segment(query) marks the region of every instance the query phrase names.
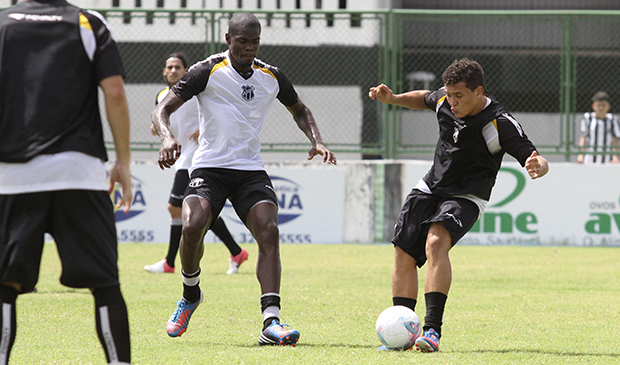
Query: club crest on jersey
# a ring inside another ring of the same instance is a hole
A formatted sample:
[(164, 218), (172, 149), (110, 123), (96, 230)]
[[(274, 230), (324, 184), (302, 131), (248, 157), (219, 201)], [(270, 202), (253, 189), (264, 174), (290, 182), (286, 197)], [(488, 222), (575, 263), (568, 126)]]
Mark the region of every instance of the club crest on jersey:
[(251, 101), (255, 96), (255, 87), (252, 85), (242, 85), (242, 98), (247, 101)]

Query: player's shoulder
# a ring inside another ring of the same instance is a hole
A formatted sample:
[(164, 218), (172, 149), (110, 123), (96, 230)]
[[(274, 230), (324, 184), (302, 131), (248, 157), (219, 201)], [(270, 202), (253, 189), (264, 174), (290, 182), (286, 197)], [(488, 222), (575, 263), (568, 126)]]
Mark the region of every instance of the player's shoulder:
[(259, 59), (255, 59), (254, 62), (253, 66), (254, 70), (267, 74), (277, 79), (278, 79), (284, 76), (284, 75), (280, 68), (277, 67), (269, 64)]
[(225, 51), (220, 53), (214, 54), (205, 59), (194, 64), (188, 69), (188, 73), (190, 72), (194, 73), (198, 72), (203, 73), (201, 72), (206, 72), (209, 74), (217, 68), (224, 66), (228, 63)]
[(167, 87), (158, 92), (157, 95), (156, 100), (156, 104), (157, 104), (163, 100), (163, 99), (167, 94), (170, 89), (171, 88)]

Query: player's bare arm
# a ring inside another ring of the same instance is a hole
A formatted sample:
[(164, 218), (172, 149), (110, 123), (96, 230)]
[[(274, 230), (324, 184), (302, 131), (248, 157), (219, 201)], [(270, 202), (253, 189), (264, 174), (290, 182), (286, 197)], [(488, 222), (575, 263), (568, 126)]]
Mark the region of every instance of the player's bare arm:
[(157, 105), (151, 115), (152, 124), (156, 129), (161, 141), (161, 144), (158, 159), (159, 166), (162, 170), (165, 168), (169, 168), (174, 165), (174, 164), (181, 154), (181, 145), (171, 132), (169, 126), (170, 125), (169, 116), (182, 105), (185, 104), (183, 100), (176, 96), (173, 92), (169, 92), (163, 100), (159, 103)]
[(335, 155), (325, 146), (314, 118), (308, 107), (300, 100), (296, 104), (287, 108), (292, 115), (298, 126), (304, 133), (312, 143), (312, 146), (309, 152), (308, 160), (312, 159), (317, 155), (323, 155), (323, 163), (328, 163), (336, 165), (337, 163)]
[(103, 92), (106, 111), (108, 121), (113, 137), (116, 155), (116, 160), (110, 171), (109, 178), (109, 192), (111, 193), (114, 188), (115, 183), (120, 183), (122, 190), (122, 198), (118, 203), (117, 208), (122, 209), (126, 213), (128, 213), (133, 199), (131, 185), (131, 176), (129, 164), (131, 160), (130, 151), (130, 131), (129, 112), (122, 78), (119, 74), (105, 78), (100, 82), (100, 86)]
[(542, 177), (548, 172), (549, 168), (547, 160), (536, 151), (534, 151), (527, 159), (525, 163), (525, 167), (532, 180), (534, 179)]
[(416, 90), (400, 94), (394, 94), (392, 90), (385, 84), (381, 84), (377, 86), (369, 88), (369, 97), (374, 100), (378, 100), (385, 104), (395, 105), (418, 110), (427, 109), (424, 99), (425, 95), (430, 91), (426, 90)]

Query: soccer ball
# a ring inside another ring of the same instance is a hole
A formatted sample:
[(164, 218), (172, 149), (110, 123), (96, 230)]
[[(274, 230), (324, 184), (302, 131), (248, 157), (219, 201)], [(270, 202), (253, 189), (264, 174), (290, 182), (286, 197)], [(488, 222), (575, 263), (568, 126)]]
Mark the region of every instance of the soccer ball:
[(393, 306), (384, 310), (379, 316), (376, 322), (376, 332), (379, 339), (388, 349), (406, 349), (410, 348), (414, 345), (416, 340), (421, 334), (422, 327), (419, 318), (415, 312), (409, 308), (404, 306)]

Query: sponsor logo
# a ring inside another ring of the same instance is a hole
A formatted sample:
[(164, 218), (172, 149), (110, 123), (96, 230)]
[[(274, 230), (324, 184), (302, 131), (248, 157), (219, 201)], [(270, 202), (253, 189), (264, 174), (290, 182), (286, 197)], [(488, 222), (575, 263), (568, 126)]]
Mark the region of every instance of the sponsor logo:
[(122, 190), (120, 186), (116, 184), (110, 196), (114, 205), (114, 214), (116, 222), (124, 221), (143, 213), (146, 209), (146, 203), (143, 191), (144, 182), (136, 177), (132, 176), (132, 184), (133, 200), (129, 212), (125, 213), (122, 209), (117, 209), (117, 205), (122, 199)]
[[(522, 171), (513, 168), (503, 167), (499, 169), (499, 173), (509, 174), (513, 176), (515, 180), (514, 188), (504, 197), (499, 199), (499, 202), (489, 206), (482, 216), (474, 225), (469, 233), (483, 233), (487, 234), (492, 233), (506, 234), (521, 233), (519, 234), (533, 235), (538, 233), (538, 218), (531, 212), (522, 212), (517, 214), (503, 211), (496, 209), (504, 207), (517, 198), (523, 191), (527, 181)], [(518, 237), (514, 238), (517, 243), (532, 238), (529, 235), (528, 238)]]
[(204, 179), (200, 178), (195, 178), (191, 180), (189, 184), (189, 187), (196, 188), (202, 186), (203, 182), (204, 184)]
[(250, 101), (254, 99), (255, 95), (255, 87), (252, 85), (242, 85), (242, 98), (247, 101)]
[(63, 20), (63, 17), (59, 15), (47, 15), (29, 14), (17, 13), (13, 13), (8, 15), (9, 18), (20, 21), (24, 20), (28, 21), (45, 22), (59, 22)]

